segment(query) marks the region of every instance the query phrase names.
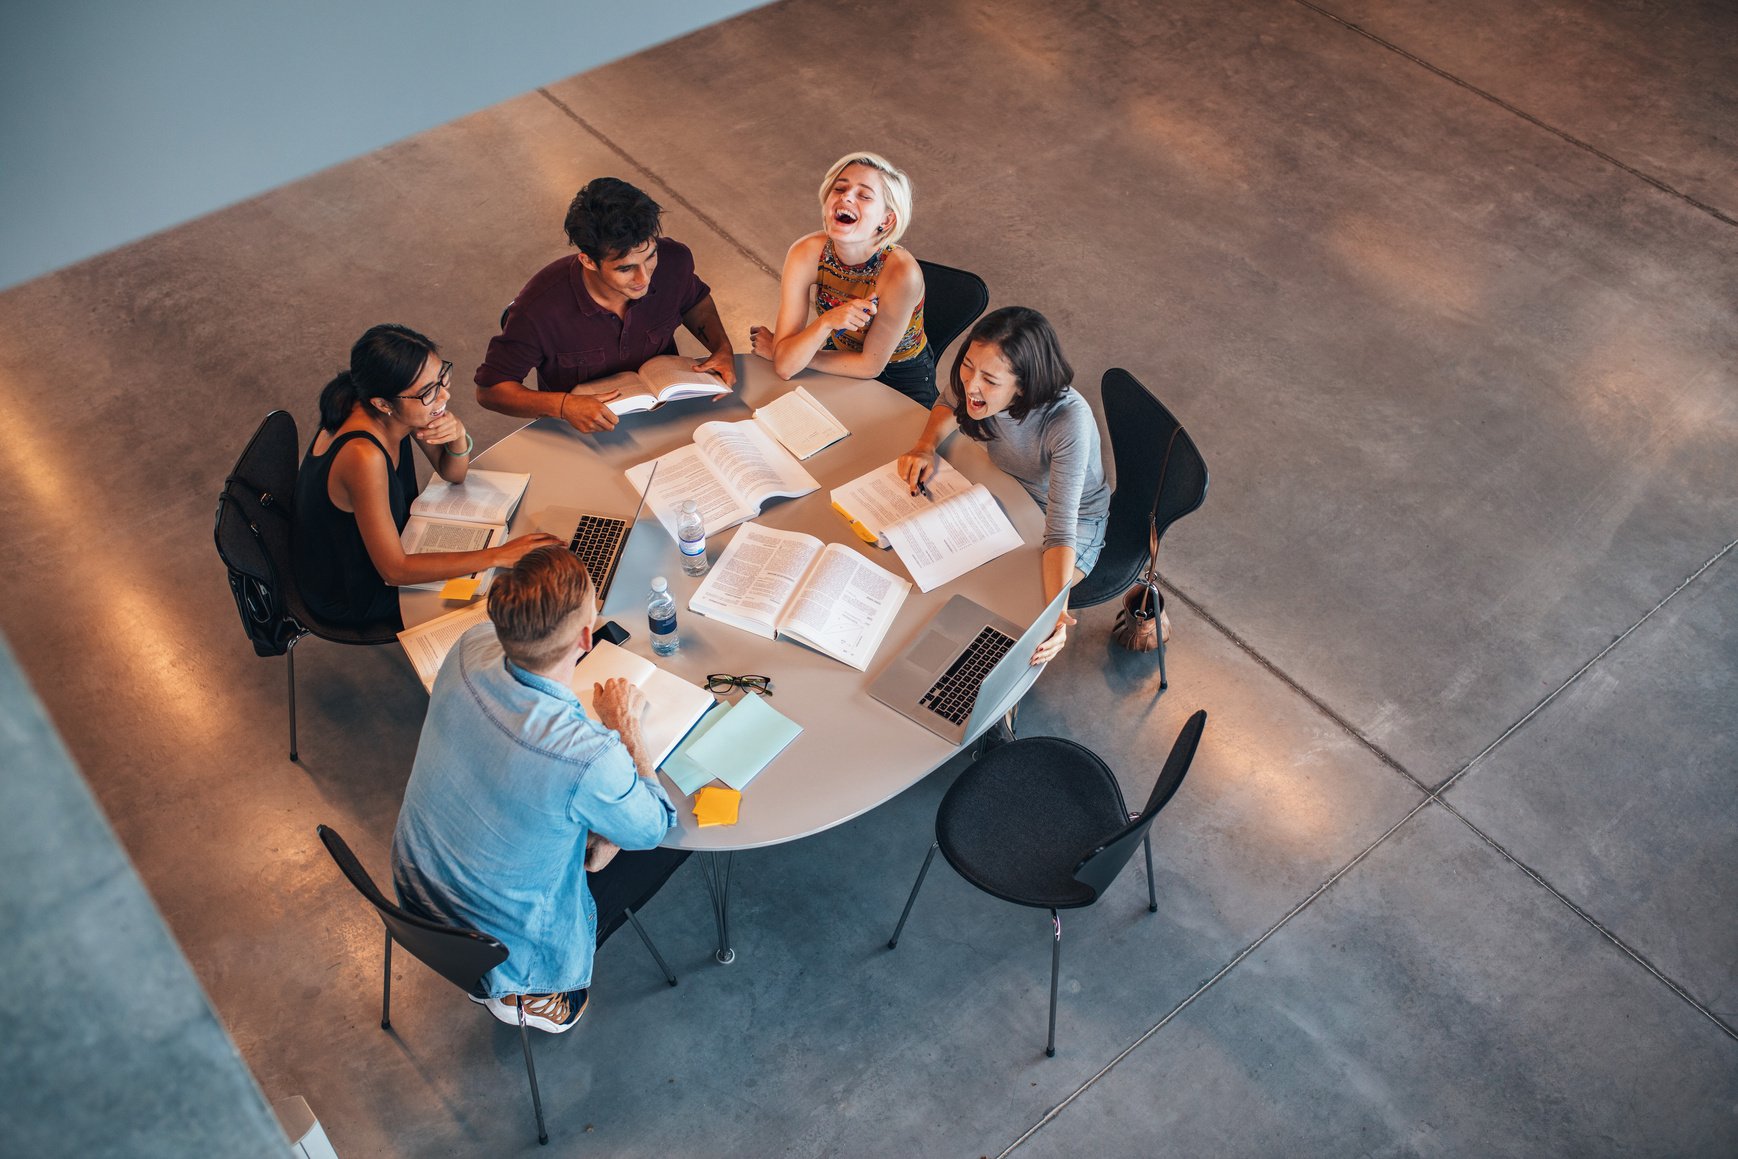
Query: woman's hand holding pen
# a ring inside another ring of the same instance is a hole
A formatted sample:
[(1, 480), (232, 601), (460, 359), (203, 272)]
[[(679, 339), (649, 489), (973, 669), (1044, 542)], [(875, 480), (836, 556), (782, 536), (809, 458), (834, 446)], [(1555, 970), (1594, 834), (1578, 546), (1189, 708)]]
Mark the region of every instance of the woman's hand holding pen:
[(855, 298), (834, 307), (823, 314), (821, 318), (828, 328), (835, 331), (855, 331), (865, 329), (877, 312), (878, 306), (875, 299)]
[(911, 494), (927, 493), (926, 483), (934, 477), (937, 470), (938, 456), (935, 449), (920, 443), (898, 458), (895, 469), (902, 480), (909, 486)]

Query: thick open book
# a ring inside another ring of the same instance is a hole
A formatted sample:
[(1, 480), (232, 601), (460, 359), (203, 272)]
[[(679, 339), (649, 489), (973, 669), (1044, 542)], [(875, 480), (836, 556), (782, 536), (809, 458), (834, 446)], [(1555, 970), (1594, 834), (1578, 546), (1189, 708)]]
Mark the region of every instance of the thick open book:
[(972, 482), (943, 460), (938, 471), (927, 481), (929, 496), (913, 495), (892, 462), (831, 491), (832, 504), (863, 538), (893, 549), (923, 592), (930, 591), (1021, 545), (1022, 539), (987, 488)]
[(819, 483), (754, 420), (735, 422), (707, 422), (696, 428), (692, 444), (628, 469), (626, 476), (638, 491), (644, 491), (655, 462), (658, 470), (647, 502), (674, 539), (683, 501), (696, 500), (708, 537), (754, 517), (770, 498), (803, 496), (818, 489)]
[(753, 420), (765, 427), (769, 433), (798, 459), (803, 460), (849, 435), (850, 431), (804, 388), (800, 386), (753, 412)]
[(865, 671), (909, 592), (910, 583), (843, 546), (824, 543), (814, 536), (748, 524), (739, 531), (690, 600), (689, 609), (766, 638), (787, 637)]
[(717, 702), (709, 692), (666, 671), (635, 654), (601, 639), (575, 667), (569, 682), (591, 720), (602, 722), (593, 704), (594, 686), (618, 676), (641, 688), (649, 704), (641, 720), (642, 735), (654, 767), (660, 766), (699, 719)]
[(446, 657), (462, 635), (472, 627), (488, 621), (486, 601), (477, 601), (459, 609), (398, 633), (398, 639), (426, 691), (432, 694), (435, 678)]
[(694, 369), (694, 359), (674, 355), (660, 355), (649, 359), (637, 371), (627, 371), (581, 384), (572, 392), (578, 395), (598, 395), (620, 390), (622, 395), (606, 404), (610, 410), (618, 415), (654, 410), (669, 402), (690, 398), (716, 398), (732, 392), (731, 388), (715, 375)]
[[(505, 539), (509, 520), (529, 485), (530, 474), (490, 471), (472, 468), (462, 483), (452, 484), (436, 477), (412, 504), (410, 517), (400, 538), (405, 554), (453, 551), (474, 551), (497, 545)], [(491, 569), (464, 578), (478, 581), (474, 595), (487, 590)], [(403, 586), (421, 590), (440, 591), (450, 580), (437, 580)]]

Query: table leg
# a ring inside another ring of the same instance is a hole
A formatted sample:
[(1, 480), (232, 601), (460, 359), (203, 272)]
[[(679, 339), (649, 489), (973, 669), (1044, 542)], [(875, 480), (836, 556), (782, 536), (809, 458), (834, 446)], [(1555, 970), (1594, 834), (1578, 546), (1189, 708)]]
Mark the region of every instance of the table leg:
[(719, 964), (731, 964), (735, 958), (734, 950), (730, 944), (728, 921), (728, 893), (733, 854), (726, 852), (721, 854), (713, 853), (702, 853), (700, 859), (703, 877), (713, 906), (718, 938), (718, 947), (714, 957)]

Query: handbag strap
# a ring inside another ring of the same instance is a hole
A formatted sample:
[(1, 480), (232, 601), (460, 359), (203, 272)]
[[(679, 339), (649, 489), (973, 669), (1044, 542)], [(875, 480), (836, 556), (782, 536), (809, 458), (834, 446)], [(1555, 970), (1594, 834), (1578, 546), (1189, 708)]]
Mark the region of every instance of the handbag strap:
[(1159, 539), (1157, 516), (1164, 492), (1172, 449), (1183, 428), (1179, 425), (1172, 430), (1161, 464), (1160, 475), (1149, 519), (1149, 557), (1147, 565), (1138, 582), (1147, 587), (1156, 587), (1157, 579), (1156, 562)]

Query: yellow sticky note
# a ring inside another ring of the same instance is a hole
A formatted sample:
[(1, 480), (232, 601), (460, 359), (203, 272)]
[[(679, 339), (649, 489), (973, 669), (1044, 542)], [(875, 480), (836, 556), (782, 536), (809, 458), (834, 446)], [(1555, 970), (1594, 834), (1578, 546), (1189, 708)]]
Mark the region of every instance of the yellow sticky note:
[(474, 597), (480, 584), (480, 579), (472, 577), (468, 578), (462, 577), (449, 580), (441, 590), (440, 595), (444, 600), (461, 601), (468, 601)]
[(698, 828), (719, 825), (732, 825), (737, 822), (741, 797), (740, 791), (720, 786), (708, 785), (698, 790), (693, 799), (693, 808)]

